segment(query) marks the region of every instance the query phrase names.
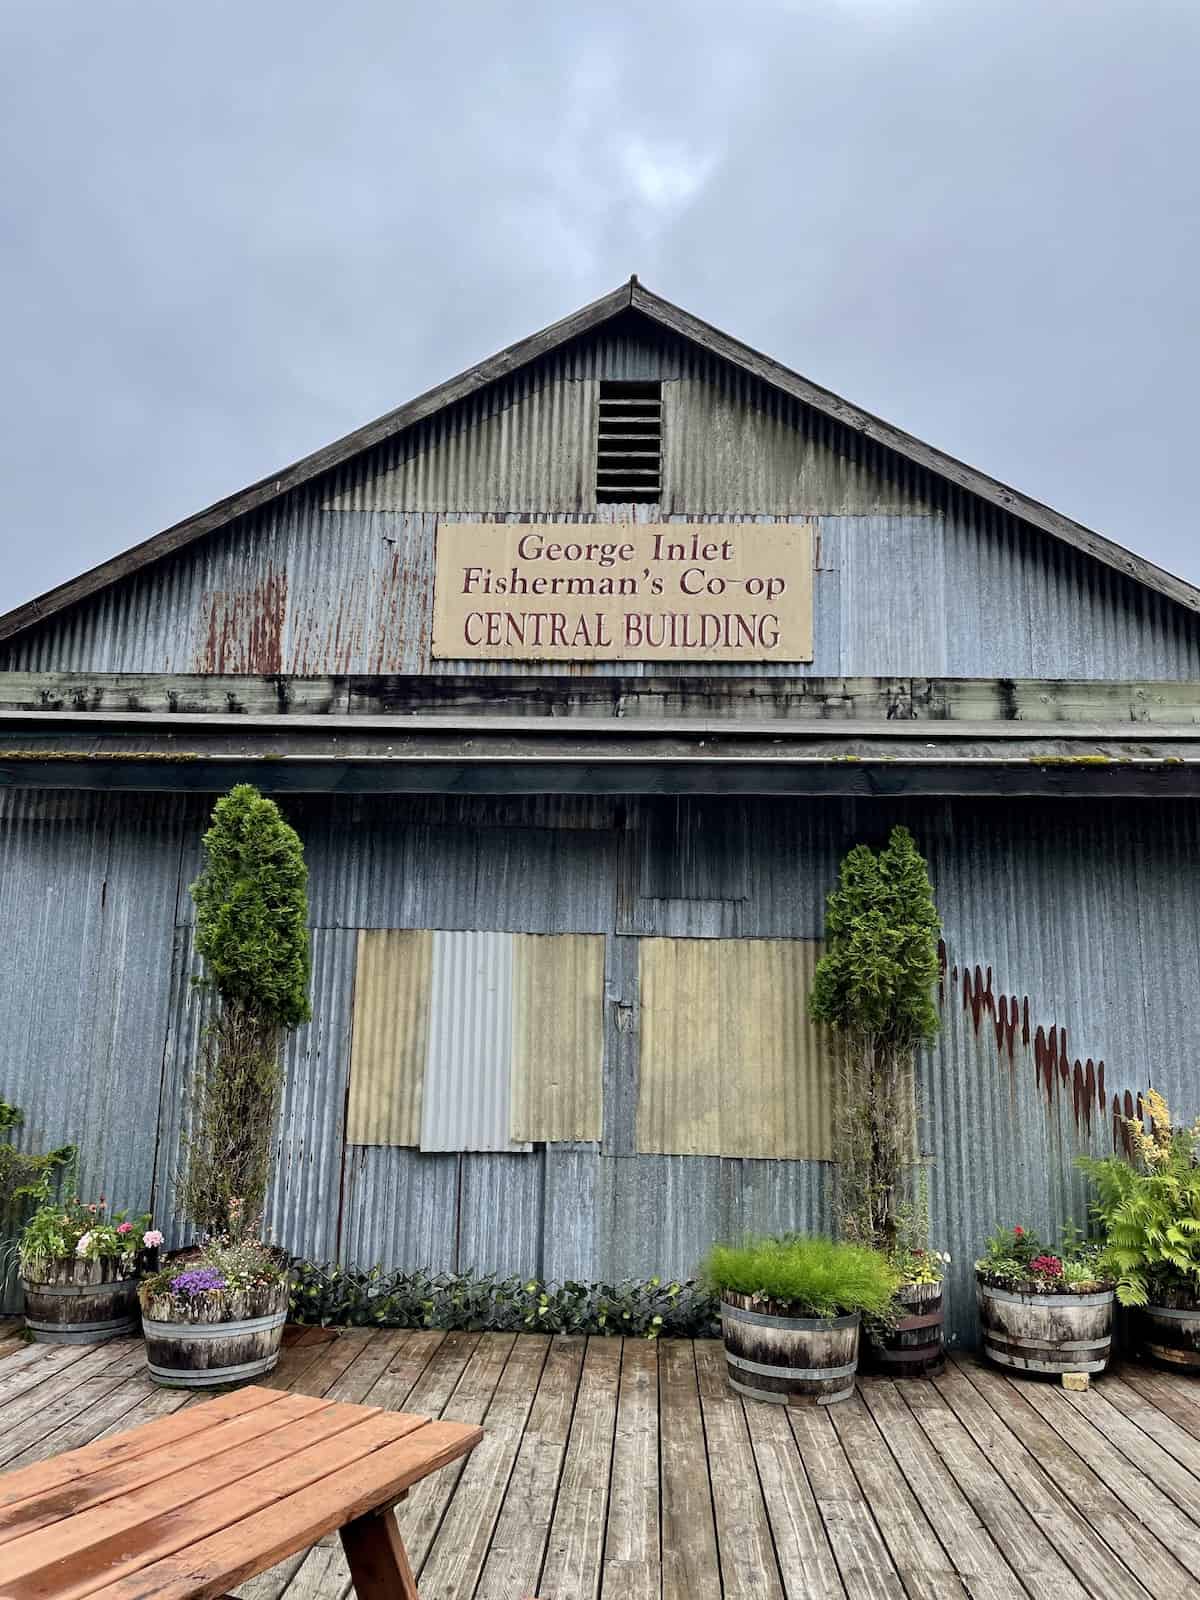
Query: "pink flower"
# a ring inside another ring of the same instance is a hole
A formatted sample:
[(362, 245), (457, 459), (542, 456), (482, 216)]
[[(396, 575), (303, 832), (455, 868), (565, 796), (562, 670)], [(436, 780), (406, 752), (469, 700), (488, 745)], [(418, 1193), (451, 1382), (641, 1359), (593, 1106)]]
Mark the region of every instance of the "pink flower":
[(119, 1235), (125, 1235), (132, 1231), (132, 1224), (126, 1221), (117, 1226), (116, 1231)]
[(1030, 1272), (1049, 1278), (1057, 1278), (1062, 1276), (1063, 1270), (1061, 1259), (1044, 1253), (1030, 1262)]
[(162, 1245), (164, 1237), (160, 1231), (156, 1230), (150, 1230), (143, 1235), (143, 1245), (147, 1248), (155, 1248)]
[(98, 1210), (98, 1205), (95, 1203), (90, 1203), (87, 1207), (88, 1212), (95, 1216)]
[(1015, 1226), (1013, 1231), (1016, 1236), (1023, 1236), (1025, 1230), (1020, 1226)]

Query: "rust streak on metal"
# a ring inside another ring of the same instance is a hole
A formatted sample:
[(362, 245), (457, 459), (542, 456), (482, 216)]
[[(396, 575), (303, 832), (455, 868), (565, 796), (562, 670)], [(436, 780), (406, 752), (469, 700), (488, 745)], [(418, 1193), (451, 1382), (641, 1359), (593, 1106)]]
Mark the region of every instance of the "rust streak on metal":
[(269, 675), (283, 672), (283, 643), (287, 605), (288, 581), (286, 573), (270, 573), (249, 590), (209, 591), (202, 599), (200, 639), (192, 670), (205, 674)]

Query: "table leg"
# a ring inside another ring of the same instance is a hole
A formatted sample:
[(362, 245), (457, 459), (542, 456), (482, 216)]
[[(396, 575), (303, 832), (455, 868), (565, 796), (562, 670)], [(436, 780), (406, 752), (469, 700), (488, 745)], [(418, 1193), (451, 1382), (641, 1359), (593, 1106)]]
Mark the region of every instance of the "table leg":
[(416, 1582), (393, 1511), (389, 1509), (359, 1518), (343, 1527), (340, 1534), (358, 1600), (419, 1600)]

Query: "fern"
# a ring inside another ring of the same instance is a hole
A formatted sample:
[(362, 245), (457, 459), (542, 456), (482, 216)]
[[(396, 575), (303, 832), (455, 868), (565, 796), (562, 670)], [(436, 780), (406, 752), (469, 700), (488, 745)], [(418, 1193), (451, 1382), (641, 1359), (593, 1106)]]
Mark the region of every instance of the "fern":
[(1108, 1260), (1117, 1279), (1117, 1296), (1123, 1306), (1141, 1307), (1164, 1295), (1200, 1300), (1200, 1123), (1188, 1129), (1173, 1127), (1167, 1104), (1153, 1091), (1146, 1097), (1151, 1123), (1149, 1133), (1139, 1118), (1128, 1121), (1132, 1147), (1131, 1161), (1116, 1156), (1100, 1159), (1080, 1156), (1078, 1163), (1096, 1185), (1094, 1211), (1106, 1231)]

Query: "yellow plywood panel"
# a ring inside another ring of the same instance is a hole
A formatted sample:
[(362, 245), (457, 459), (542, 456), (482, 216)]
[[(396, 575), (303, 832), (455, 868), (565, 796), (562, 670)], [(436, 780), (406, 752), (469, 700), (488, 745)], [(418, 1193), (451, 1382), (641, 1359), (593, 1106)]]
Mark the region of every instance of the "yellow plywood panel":
[(638, 1148), (641, 1152), (831, 1160), (834, 1062), (822, 1033), (808, 1020), (808, 996), (821, 947), (818, 941), (784, 940), (644, 939), (640, 945), (641, 1053), (637, 1130)]
[(514, 939), (512, 1095), (512, 1136), (514, 1140), (565, 1141), (599, 1141), (602, 1136), (603, 1009), (605, 941), (601, 935), (519, 936)]
[(428, 1051), (432, 936), (428, 931), (364, 930), (358, 935), (346, 1139), (349, 1144), (418, 1146), (420, 1138), (422, 1085)]

